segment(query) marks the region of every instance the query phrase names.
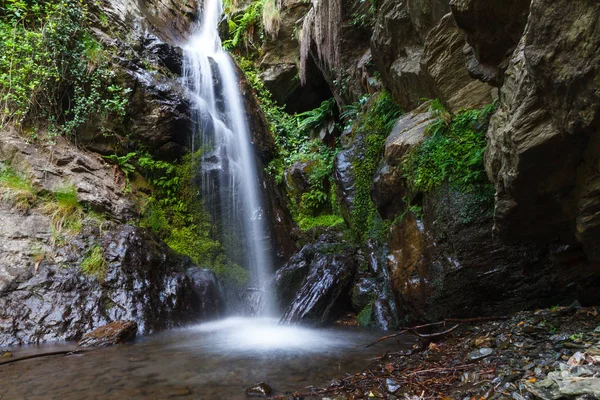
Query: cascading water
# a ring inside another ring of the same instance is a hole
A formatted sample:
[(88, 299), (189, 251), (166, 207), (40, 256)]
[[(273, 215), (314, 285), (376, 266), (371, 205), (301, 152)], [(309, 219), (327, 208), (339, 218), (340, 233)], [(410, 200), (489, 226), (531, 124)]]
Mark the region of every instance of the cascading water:
[(233, 61), (222, 47), (218, 32), (218, 24), (223, 11), (222, 0), (205, 0), (200, 23), (184, 49), (185, 80), (194, 96), (194, 119), (196, 127), (193, 146), (202, 150), (202, 188), (203, 196), (219, 230), (220, 236), (230, 259), (245, 264), (252, 273), (252, 285), (262, 290), (262, 314), (271, 314), (273, 309), (271, 295), (265, 283), (271, 272), (272, 263), (268, 246), (268, 240), (259, 188), (260, 184), (257, 162), (250, 140), (250, 133)]

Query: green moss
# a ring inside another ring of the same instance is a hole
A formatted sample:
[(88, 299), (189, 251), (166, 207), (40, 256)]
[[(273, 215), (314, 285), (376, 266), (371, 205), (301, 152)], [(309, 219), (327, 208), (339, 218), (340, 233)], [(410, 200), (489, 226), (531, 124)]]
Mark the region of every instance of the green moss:
[(483, 157), (486, 146), (485, 134), (490, 116), (494, 109), (492, 106), (479, 110), (464, 110), (454, 116), (447, 122), (440, 118), (429, 127), (429, 134), (426, 140), (410, 154), (404, 164), (404, 169), (410, 185), (415, 192), (426, 192), (438, 187), (446, 181), (455, 186), (468, 190), (474, 185), (487, 181), (483, 164)]
[(152, 195), (146, 201), (139, 226), (153, 230), (173, 250), (178, 253), (189, 257), (196, 264), (213, 270), (224, 278), (230, 279), (239, 284), (245, 283), (248, 278), (248, 272), (239, 266), (227, 259), (222, 243), (212, 238), (213, 228), (193, 180), (198, 168), (200, 152), (185, 157), (178, 163), (171, 163), (154, 159), (148, 154), (138, 155), (128, 160), (146, 179), (150, 184)]
[(344, 224), (344, 220), (341, 216), (337, 215), (331, 215), (327, 214), (325, 215), (320, 215), (316, 217), (312, 217), (303, 215), (298, 219), (298, 225), (302, 231), (307, 231), (318, 227), (325, 228), (334, 228)]
[(382, 92), (372, 100), (371, 105), (366, 113), (360, 117), (356, 123), (353, 134), (357, 137), (362, 136), (363, 140), (352, 162), (355, 186), (354, 208), (352, 214), (352, 229), (357, 240), (362, 241), (369, 237), (383, 239), (390, 224), (382, 221), (371, 198), (371, 187), (373, 179), (383, 155), (385, 142), (397, 118), (402, 114), (399, 107), (387, 92)]
[(102, 248), (98, 243), (89, 250), (80, 265), (81, 271), (86, 275), (95, 277), (101, 280), (105, 278), (107, 272), (108, 264), (104, 257)]
[(370, 303), (361, 310), (357, 316), (357, 321), (359, 325), (364, 327), (368, 327), (372, 324), (373, 303)]

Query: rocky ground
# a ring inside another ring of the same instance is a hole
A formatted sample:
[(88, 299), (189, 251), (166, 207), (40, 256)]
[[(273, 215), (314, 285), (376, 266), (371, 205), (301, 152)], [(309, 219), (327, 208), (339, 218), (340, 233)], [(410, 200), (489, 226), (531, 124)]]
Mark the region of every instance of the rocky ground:
[[(394, 399), (561, 399), (594, 399), (600, 397), (600, 307), (584, 308), (572, 306), (517, 313), (511, 316), (490, 321), (478, 321), (463, 323), (457, 320), (425, 328), (414, 331), (422, 344), (409, 351), (385, 354), (361, 372), (336, 379), (326, 388), (310, 388), (304, 393), (296, 393), (273, 397), (273, 399), (362, 399), (371, 398)], [(439, 337), (435, 333), (451, 331)]]

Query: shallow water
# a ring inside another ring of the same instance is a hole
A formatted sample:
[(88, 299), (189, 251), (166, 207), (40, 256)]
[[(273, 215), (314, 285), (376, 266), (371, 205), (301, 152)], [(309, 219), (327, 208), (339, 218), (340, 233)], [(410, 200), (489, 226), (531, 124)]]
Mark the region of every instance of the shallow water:
[[(366, 367), (372, 358), (382, 355), (387, 350), (395, 351), (410, 348), (411, 343), (385, 342), (370, 348), (364, 346), (381, 336), (381, 332), (350, 328), (312, 329), (290, 326), (279, 326), (276, 319), (229, 318), (225, 320), (208, 323), (142, 338), (132, 345), (118, 346), (70, 356), (55, 356), (22, 361), (0, 367), (0, 399), (163, 399), (171, 397), (197, 399), (245, 399), (244, 390), (256, 382), (267, 381), (277, 393), (303, 389), (309, 385), (320, 386), (326, 385), (334, 378), (347, 373), (354, 373)], [(45, 352), (57, 350), (56, 345), (11, 349), (15, 357), (32, 352)]]

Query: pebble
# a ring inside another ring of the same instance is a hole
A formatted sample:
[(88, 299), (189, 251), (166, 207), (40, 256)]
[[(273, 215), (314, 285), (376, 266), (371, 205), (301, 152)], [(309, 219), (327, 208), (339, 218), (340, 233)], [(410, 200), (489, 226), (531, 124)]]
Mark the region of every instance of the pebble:
[(482, 359), (489, 356), (493, 353), (493, 349), (485, 347), (472, 352), (468, 355), (471, 360), (477, 360)]
[(388, 392), (393, 394), (401, 388), (401, 385), (393, 379), (387, 378), (386, 381), (386, 389)]

